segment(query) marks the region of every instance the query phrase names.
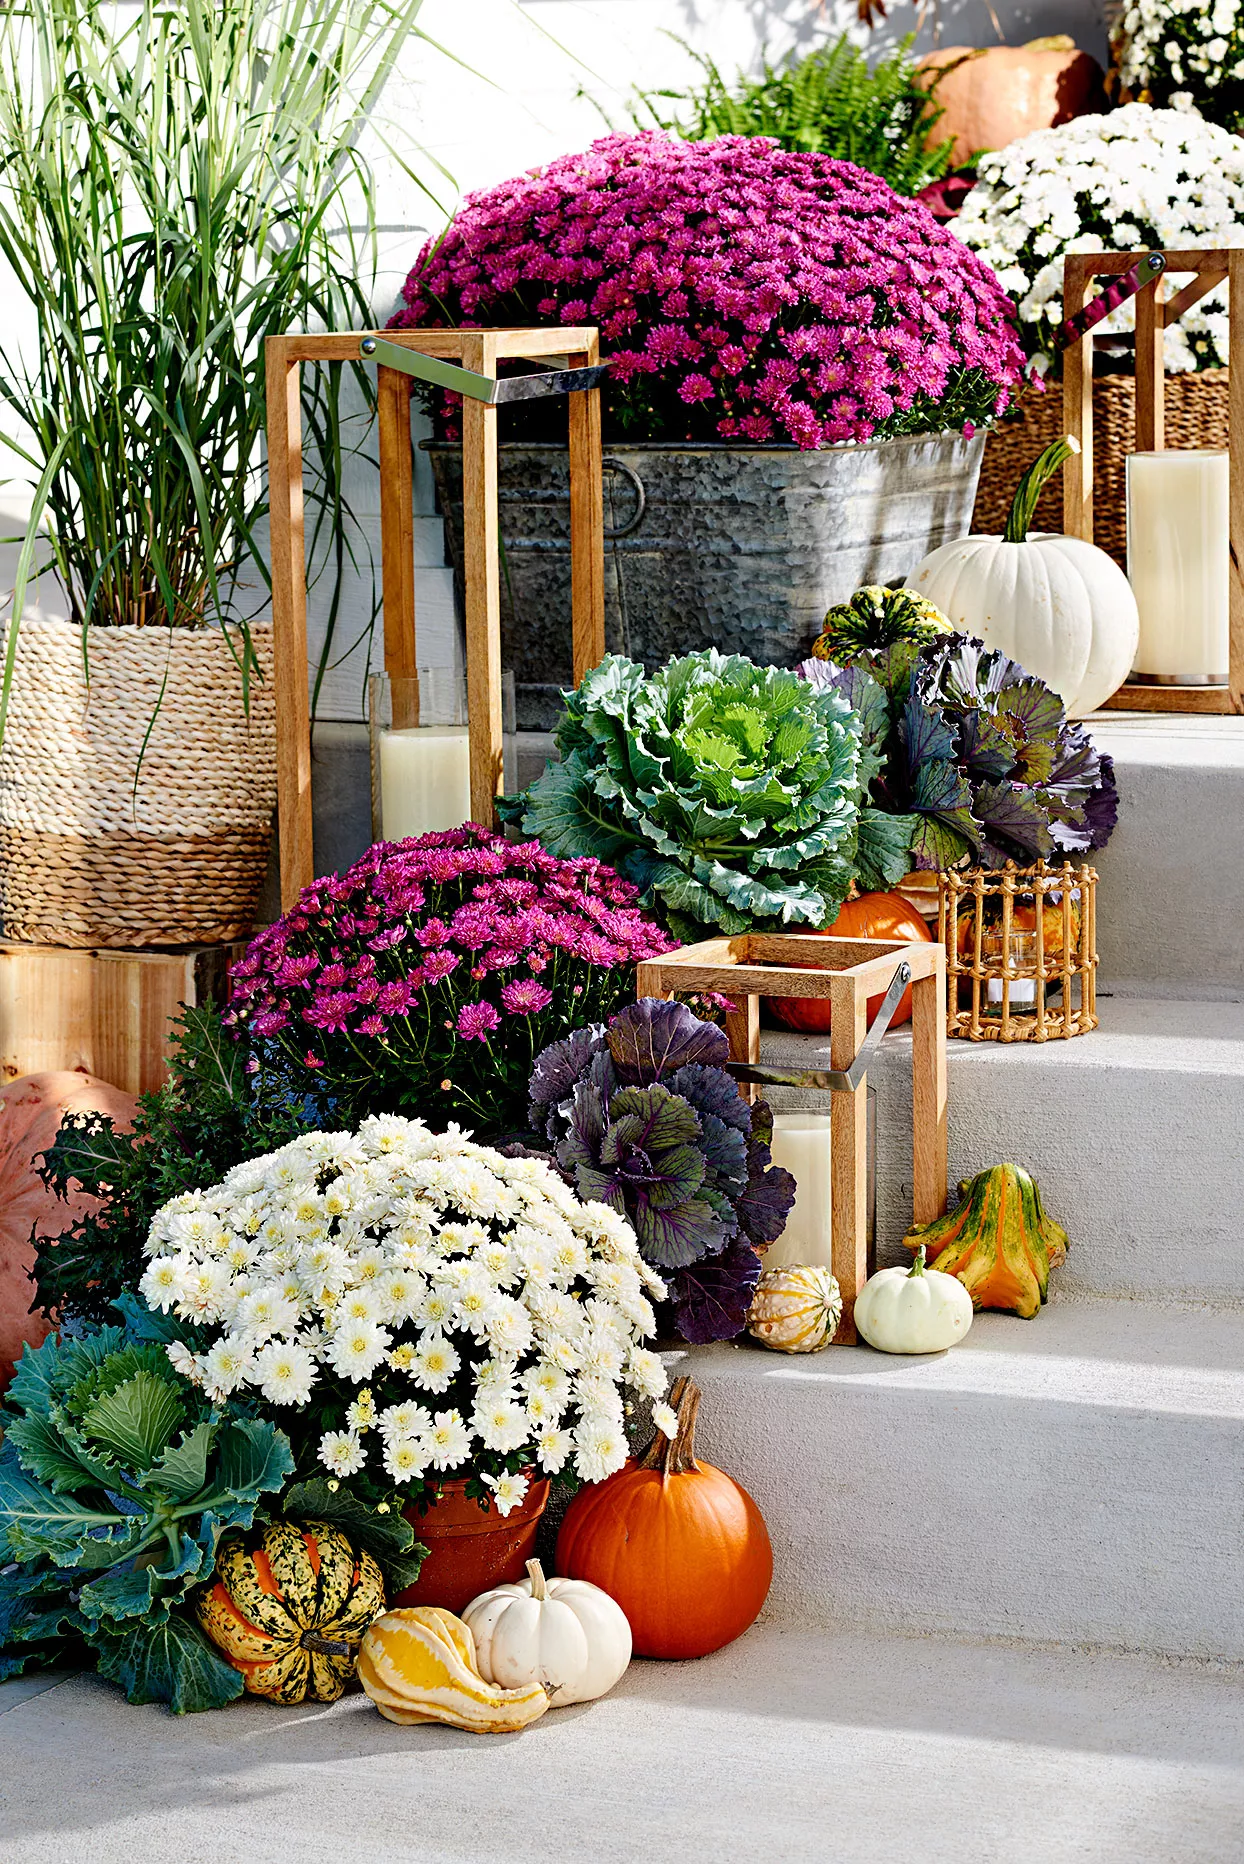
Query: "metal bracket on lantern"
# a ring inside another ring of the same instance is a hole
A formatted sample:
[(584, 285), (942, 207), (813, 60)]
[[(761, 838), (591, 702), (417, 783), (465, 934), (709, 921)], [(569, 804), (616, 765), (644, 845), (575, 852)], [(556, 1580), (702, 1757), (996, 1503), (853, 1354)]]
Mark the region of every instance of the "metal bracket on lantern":
[(905, 962), (899, 964), (856, 1056), (848, 1070), (813, 1070), (789, 1071), (729, 1060), (723, 1065), (734, 1079), (747, 1083), (828, 1091), (856, 1091), (892, 1019), (904, 990), (911, 981), (910, 965)]
[(1161, 252), (1150, 252), (1137, 261), (1128, 271), (1118, 277), (1079, 311), (1061, 323), (1055, 338), (1058, 347), (1064, 349), (1083, 337), (1096, 325), (1101, 322), (1123, 303), (1140, 292), (1167, 269), (1167, 259)]
[(495, 406), (600, 388), (608, 374), (608, 363), (578, 369), (562, 368), (503, 378), (484, 375), (370, 335), (360, 340), (360, 357), (491, 406)]

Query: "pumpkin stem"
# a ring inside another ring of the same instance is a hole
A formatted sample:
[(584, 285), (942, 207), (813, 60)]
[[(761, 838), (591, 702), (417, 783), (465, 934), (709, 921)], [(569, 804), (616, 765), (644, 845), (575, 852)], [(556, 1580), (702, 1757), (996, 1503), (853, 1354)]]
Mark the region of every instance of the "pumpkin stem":
[(697, 1469), (694, 1453), (694, 1431), (701, 1393), (689, 1377), (681, 1377), (671, 1390), (670, 1398), (677, 1415), (677, 1428), (672, 1440), (658, 1429), (646, 1450), (637, 1460), (637, 1467), (659, 1470), (663, 1478)]
[(526, 1569), (531, 1586), (531, 1595), (534, 1600), (544, 1601), (547, 1597), (546, 1579), (539, 1559), (534, 1559), (526, 1562)]
[(923, 1243), (918, 1247), (908, 1278), (924, 1275), (926, 1263), (926, 1249)]
[(1010, 543), (1024, 543), (1033, 521), (1036, 505), (1047, 482), (1069, 457), (1081, 451), (1080, 443), (1071, 436), (1064, 436), (1046, 447), (1019, 480), (1009, 515), (1002, 536), (1003, 541)]
[(358, 1644), (341, 1639), (328, 1638), (313, 1630), (307, 1630), (302, 1633), (299, 1642), (301, 1648), (320, 1654), (351, 1657), (357, 1653)]

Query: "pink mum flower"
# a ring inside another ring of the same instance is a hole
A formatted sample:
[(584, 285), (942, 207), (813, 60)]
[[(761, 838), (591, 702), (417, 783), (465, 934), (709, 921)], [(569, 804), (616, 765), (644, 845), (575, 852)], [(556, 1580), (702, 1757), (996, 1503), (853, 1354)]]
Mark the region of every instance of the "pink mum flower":
[(501, 1019), (497, 1010), (489, 1001), (465, 1004), (460, 1010), (456, 1020), (456, 1032), (466, 1040), (477, 1039), (485, 1042), (491, 1033), (499, 1027)]

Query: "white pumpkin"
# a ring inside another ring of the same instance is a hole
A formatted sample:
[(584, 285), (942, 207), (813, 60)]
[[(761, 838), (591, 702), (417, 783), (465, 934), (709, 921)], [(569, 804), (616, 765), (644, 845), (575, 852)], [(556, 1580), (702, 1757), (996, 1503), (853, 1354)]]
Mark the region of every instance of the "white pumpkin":
[(821, 1265), (790, 1264), (763, 1271), (759, 1279), (746, 1322), (749, 1334), (771, 1349), (792, 1353), (813, 1352), (828, 1346), (838, 1326), (843, 1309), (839, 1285), (829, 1268)]
[(943, 1351), (958, 1343), (970, 1329), (973, 1317), (972, 1299), (957, 1277), (925, 1267), (925, 1252), (922, 1244), (910, 1269), (899, 1267), (880, 1270), (867, 1281), (857, 1298), (854, 1311), (856, 1329), (867, 1343), (880, 1351), (899, 1354), (919, 1354)]
[(485, 1681), (509, 1689), (540, 1682), (554, 1708), (597, 1698), (613, 1687), (628, 1667), (632, 1646), (630, 1624), (620, 1606), (605, 1592), (586, 1581), (545, 1577), (539, 1561), (527, 1562), (528, 1580), (491, 1589), (473, 1600), (461, 1615), (474, 1636), (478, 1668)]
[(1135, 659), (1139, 632), (1138, 605), (1127, 578), (1112, 557), (1082, 539), (1047, 533), (1028, 534), (1028, 523), (1045, 480), (1078, 446), (1063, 439), (1046, 450), (1021, 481), (1003, 537), (970, 536), (941, 546), (924, 559), (907, 580), (906, 587), (930, 600), (947, 615), (953, 626), (1006, 653), (1060, 694), (1070, 715), (1080, 717), (1098, 708), (1126, 680)]

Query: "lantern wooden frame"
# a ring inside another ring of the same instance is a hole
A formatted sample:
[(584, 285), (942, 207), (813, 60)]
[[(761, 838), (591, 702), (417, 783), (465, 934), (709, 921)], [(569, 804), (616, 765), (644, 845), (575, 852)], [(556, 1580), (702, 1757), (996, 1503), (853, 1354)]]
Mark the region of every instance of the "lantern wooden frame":
[[(301, 426), (301, 366), (367, 360), (359, 345), (373, 337), (495, 379), (501, 360), (566, 358), (570, 369), (595, 367), (599, 362), (598, 331), (586, 327), (413, 329), (268, 337), (265, 344), (281, 902), (286, 911), (314, 877)], [(496, 405), (463, 396), (465, 622), (472, 815), (489, 826), (502, 785), (502, 695)], [(381, 491), (381, 557), (385, 670), (396, 679), (417, 675), (410, 408), (414, 381), (397, 368), (378, 367), (378, 424)], [(599, 388), (569, 393), (569, 429), (572, 662), (576, 684), (604, 655), (603, 509)]]
[[(1164, 380), (1163, 338), (1165, 329), (1219, 284), (1228, 283), (1229, 349), (1229, 528), (1230, 550), (1228, 683), (1224, 686), (1155, 685), (1128, 680), (1105, 704), (1106, 708), (1178, 713), (1227, 714), (1244, 712), (1244, 251), (1231, 249), (1183, 249), (1164, 252), (1165, 270), (1136, 294), (1135, 407), (1137, 452), (1164, 449)], [(1064, 432), (1079, 441), (1081, 451), (1064, 464), (1064, 531), (1092, 543), (1094, 481), (1091, 330), (1064, 350)], [(1082, 311), (1097, 279), (1124, 275), (1144, 253), (1099, 252), (1068, 254), (1064, 262), (1064, 319)], [(1166, 275), (1192, 273), (1192, 280), (1166, 302), (1161, 294)]]
[[(946, 1211), (948, 1158), (946, 1045), (946, 956), (939, 943), (755, 933), (707, 940), (637, 965), (637, 997), (666, 997), (685, 992), (718, 991), (735, 1001), (737, 1007), (725, 1017), (732, 1062), (756, 1065), (760, 1058), (760, 998), (767, 996), (831, 999), (831, 1069), (847, 1073), (867, 1036), (867, 1000), (888, 988), (900, 964), (909, 965), (912, 983), (913, 1155), (913, 1221), (931, 1222)], [(834, 1343), (855, 1343), (854, 1302), (867, 1277), (868, 1079), (865, 1072), (855, 1087), (831, 1092), (831, 1180), (832, 1268), (842, 1294), (843, 1312)]]
[[(1096, 940), (1096, 870), (1086, 863), (1038, 864), (1022, 869), (1009, 860), (1001, 870), (946, 871), (939, 875), (939, 940), (947, 962), (948, 1034), (953, 1038), (1004, 1043), (1066, 1039), (1097, 1028), (1095, 984), (1098, 959)], [(986, 901), (1002, 902), (998, 939), (1002, 954), (1007, 954), (1012, 930), (1032, 933), (1036, 955), (1031, 963), (985, 954)], [(1045, 957), (1046, 895), (1056, 894), (1061, 928), (1060, 950)], [(959, 919), (964, 903), (971, 903), (974, 927), (971, 953), (959, 955)], [(1011, 1009), (1011, 997), (1016, 981), (1035, 982), (1033, 1009)], [(991, 1016), (984, 1007), (989, 982), (1002, 982), (1000, 1010)], [(1016, 904), (1032, 903), (1033, 927), (1014, 928)], [(1061, 1005), (1057, 1009), (1046, 1006), (1046, 988), (1061, 985)], [(1079, 893), (1079, 926), (1074, 925), (1072, 895)], [(970, 985), (969, 1005), (960, 1007), (960, 989)], [(1073, 1007), (1073, 984), (1079, 982), (1079, 1007)]]

